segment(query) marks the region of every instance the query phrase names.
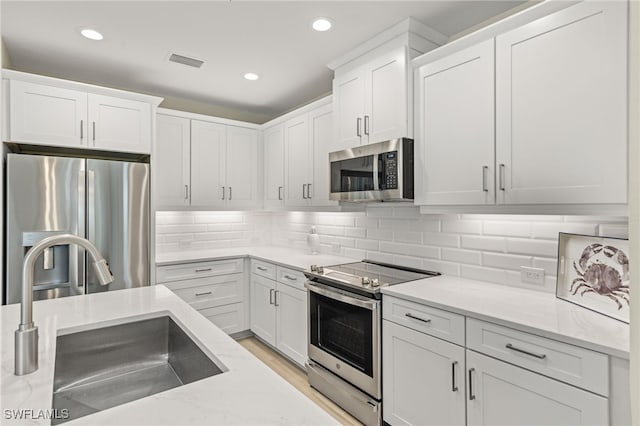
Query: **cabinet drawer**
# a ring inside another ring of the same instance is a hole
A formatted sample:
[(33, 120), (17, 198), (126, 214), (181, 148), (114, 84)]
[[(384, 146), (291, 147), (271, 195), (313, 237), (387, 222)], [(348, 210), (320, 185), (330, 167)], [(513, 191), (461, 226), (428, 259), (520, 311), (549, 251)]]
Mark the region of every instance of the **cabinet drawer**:
[(244, 278), (244, 274), (234, 274), (229, 275), (203, 278), (166, 283), (165, 285), (169, 288), (177, 295), (195, 308), (199, 309), (241, 302), (243, 297)]
[(184, 263), (157, 267), (156, 282), (159, 283), (205, 277), (238, 273), (243, 272), (243, 258), (213, 261)]
[(223, 331), (228, 334), (236, 333), (247, 329), (244, 318), (245, 318), (245, 303), (236, 303), (233, 304), (209, 308), (199, 310), (200, 313)]
[(465, 321), (464, 316), (413, 302), (400, 299), (384, 295), (383, 300), (383, 318), (396, 323), (410, 328), (451, 342), (459, 345), (464, 346), (465, 340)]
[(607, 355), (568, 344), (471, 318), (467, 318), (467, 347), (471, 349), (565, 382), (594, 392), (604, 396), (608, 396), (609, 371), (609, 361)]
[(305, 289), (304, 284), (306, 278), (302, 272), (300, 271), (278, 266), (277, 269), (277, 281), (284, 284), (290, 285), (297, 288), (301, 289)]
[(276, 266), (272, 264), (256, 260), (251, 260), (251, 267), (252, 273), (268, 278), (275, 281), (277, 276), (276, 271)]

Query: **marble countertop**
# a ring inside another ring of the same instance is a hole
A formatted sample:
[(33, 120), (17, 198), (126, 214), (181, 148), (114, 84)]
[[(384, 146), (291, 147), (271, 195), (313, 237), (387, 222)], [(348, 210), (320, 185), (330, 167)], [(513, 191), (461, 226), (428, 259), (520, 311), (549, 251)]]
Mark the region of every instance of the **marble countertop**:
[(325, 266), (362, 260), (350, 258), (338, 255), (326, 254), (310, 254), (298, 249), (276, 246), (254, 246), (250, 247), (234, 247), (222, 249), (202, 250), (189, 250), (180, 252), (162, 253), (156, 255), (156, 266), (168, 265), (190, 261), (204, 261), (247, 256), (295, 269), (302, 270), (308, 269), (313, 264)]
[(625, 359), (629, 359), (629, 325), (557, 298), (553, 294), (443, 275), (388, 287), (382, 290), (383, 294), (416, 302), (528, 332), (545, 337), (576, 345)]
[(34, 307), (34, 322), (39, 328), (39, 370), (26, 376), (14, 376), (14, 333), (19, 321), (19, 303), (0, 307), (1, 329), (1, 368), (0, 405), (3, 424), (49, 425), (50, 419), (13, 420), (7, 418), (6, 410), (51, 410), (57, 332), (66, 329), (87, 329), (168, 314), (191, 334), (227, 368), (227, 372), (131, 402), (69, 422), (69, 425), (208, 425), (218, 424), (231, 425), (269, 424), (288, 425), (323, 425), (338, 424), (334, 419), (164, 286), (155, 286), (35, 302)]

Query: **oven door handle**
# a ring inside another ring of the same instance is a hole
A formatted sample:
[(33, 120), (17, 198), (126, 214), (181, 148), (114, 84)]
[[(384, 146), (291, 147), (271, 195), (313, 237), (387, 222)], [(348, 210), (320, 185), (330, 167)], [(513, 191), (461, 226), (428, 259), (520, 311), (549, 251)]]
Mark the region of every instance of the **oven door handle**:
[(335, 300), (350, 304), (367, 309), (373, 311), (378, 309), (379, 301), (370, 299), (360, 298), (345, 295), (345, 294), (319, 287), (315, 285), (310, 282), (306, 282), (305, 286), (308, 290), (313, 292)]

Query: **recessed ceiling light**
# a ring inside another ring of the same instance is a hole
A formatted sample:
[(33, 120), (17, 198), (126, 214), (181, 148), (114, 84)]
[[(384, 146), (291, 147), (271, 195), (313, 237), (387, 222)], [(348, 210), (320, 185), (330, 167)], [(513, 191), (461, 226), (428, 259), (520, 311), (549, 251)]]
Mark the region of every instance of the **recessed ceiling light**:
[(81, 34), (85, 37), (92, 40), (101, 40), (103, 39), (103, 35), (99, 32), (95, 30), (86, 28), (81, 30)]
[(249, 72), (250, 73), (245, 73), (244, 76), (245, 79), (253, 81), (257, 80), (260, 78), (258, 74)]
[(312, 28), (317, 31), (322, 32), (329, 30), (332, 26), (332, 21), (327, 18), (318, 18), (314, 20), (312, 24)]

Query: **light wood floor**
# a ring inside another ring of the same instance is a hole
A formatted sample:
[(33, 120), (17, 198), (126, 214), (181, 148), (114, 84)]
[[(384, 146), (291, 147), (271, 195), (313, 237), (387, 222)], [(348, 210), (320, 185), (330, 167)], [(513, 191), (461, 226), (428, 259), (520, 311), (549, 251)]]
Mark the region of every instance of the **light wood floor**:
[(361, 423), (324, 396), (309, 386), (306, 373), (287, 359), (254, 337), (249, 337), (238, 341), (243, 347), (249, 351), (287, 381), (308, 397), (339, 422), (344, 425), (357, 426), (361, 425)]

